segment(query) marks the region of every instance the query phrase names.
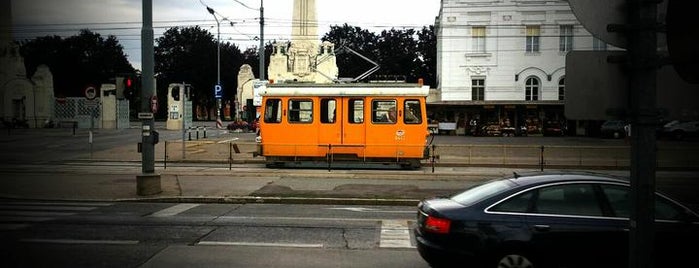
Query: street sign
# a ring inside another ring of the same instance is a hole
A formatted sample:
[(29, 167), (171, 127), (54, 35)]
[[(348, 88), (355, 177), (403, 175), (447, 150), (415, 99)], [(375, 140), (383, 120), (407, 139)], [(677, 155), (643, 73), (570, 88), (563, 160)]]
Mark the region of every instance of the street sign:
[(150, 105), (152, 114), (153, 113), (157, 113), (158, 109), (158, 102), (156, 94), (151, 97), (151, 103)]
[[(627, 0), (568, 0), (571, 10), (582, 26), (595, 37), (607, 43), (617, 47), (623, 48), (627, 48), (627, 39), (624, 32), (612, 32), (608, 31), (608, 25), (623, 25), (629, 23), (627, 16), (629, 4)], [(668, 1), (659, 1), (658, 6), (658, 21), (663, 22), (667, 8)], [(665, 46), (665, 38), (658, 38), (658, 46)], [(693, 27), (685, 27), (682, 32), (688, 36), (693, 36), (683, 31), (687, 28), (691, 29)]]
[(93, 86), (88, 86), (85, 90), (84, 92), (86, 99), (90, 100), (94, 100), (96, 98), (97, 94), (97, 89)]
[[(565, 115), (567, 119), (582, 120), (600, 120), (619, 119), (629, 115), (630, 108), (629, 103), (628, 74), (624, 70), (622, 64), (607, 62), (608, 57), (624, 55), (624, 51), (570, 51), (566, 57), (565, 102)], [(657, 84), (662, 86), (662, 90), (656, 91), (657, 105), (664, 120), (694, 120), (699, 114), (699, 106), (696, 105), (696, 101), (699, 97), (699, 84), (690, 84), (682, 80), (672, 66), (663, 66), (657, 69)]]
[(214, 95), (216, 99), (221, 99), (222, 97), (222, 89), (221, 85), (215, 85), (214, 90)]
[(255, 80), (253, 83), (253, 105), (256, 106), (261, 106), (262, 104), (262, 96), (260, 95), (261, 89), (262, 87), (267, 85), (268, 82), (265, 80)]

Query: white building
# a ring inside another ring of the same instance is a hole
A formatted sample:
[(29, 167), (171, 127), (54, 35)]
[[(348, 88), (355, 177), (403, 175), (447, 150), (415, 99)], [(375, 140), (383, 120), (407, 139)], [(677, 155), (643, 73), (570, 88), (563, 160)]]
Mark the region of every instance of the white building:
[(468, 130), (470, 121), (476, 119), (480, 126), (493, 125), (517, 127), (527, 127), (529, 134), (540, 134), (548, 121), (565, 122), (563, 106), (565, 95), (565, 56), (569, 50), (606, 50), (607, 46), (585, 30), (573, 14), (567, 1), (539, 0), (442, 0), (440, 12), (435, 24), (437, 37), (437, 75), (440, 100), (430, 104), (433, 119), (457, 123), (457, 133)]

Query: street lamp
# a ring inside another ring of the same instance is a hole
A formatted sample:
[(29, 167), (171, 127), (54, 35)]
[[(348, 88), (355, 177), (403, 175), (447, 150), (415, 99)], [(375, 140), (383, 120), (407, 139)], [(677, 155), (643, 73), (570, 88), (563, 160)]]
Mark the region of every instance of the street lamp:
[(221, 115), (221, 111), (222, 107), (221, 98), (222, 91), (220, 73), (220, 22), (216, 15), (214, 10), (210, 7), (206, 6), (207, 11), (213, 16), (217, 24), (217, 83), (215, 87), (215, 95), (217, 108), (216, 113), (216, 120), (217, 128), (222, 128)]

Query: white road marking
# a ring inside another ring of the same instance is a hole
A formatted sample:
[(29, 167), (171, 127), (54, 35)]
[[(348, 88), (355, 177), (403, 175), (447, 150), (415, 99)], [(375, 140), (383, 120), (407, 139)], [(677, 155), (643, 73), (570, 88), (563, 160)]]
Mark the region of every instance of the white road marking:
[(382, 221), (380, 242), (380, 248), (414, 248), (411, 243), (409, 230), (408, 226), (408, 222), (403, 220), (386, 220)]
[(14, 231), (22, 229), (29, 227), (29, 225), (27, 224), (17, 224), (3, 223), (1, 224), (0, 225), (0, 231)]
[(94, 244), (115, 245), (131, 245), (138, 244), (140, 241), (132, 240), (90, 240), (68, 239), (22, 239), (19, 241), (30, 243), (39, 243), (62, 244)]
[(243, 246), (266, 247), (282, 247), (305, 248), (323, 248), (324, 244), (313, 244), (291, 243), (273, 243), (251, 242), (237, 242), (215, 241), (201, 241), (197, 243), (197, 245), (212, 246)]
[(53, 205), (70, 206), (87, 206), (91, 207), (100, 206), (110, 206), (113, 204), (111, 203), (107, 203), (85, 202), (57, 202), (53, 203), (43, 202), (5, 202), (7, 203), (3, 203), (3, 205), (13, 205), (36, 206), (49, 206)]
[(229, 139), (225, 140), (223, 140), (216, 142), (219, 144), (227, 143), (238, 140), (240, 138), (236, 137), (234, 138)]
[(193, 208), (199, 206), (199, 204), (180, 204), (161, 210), (150, 215), (152, 217), (167, 217), (174, 216), (178, 214)]
[(5, 216), (17, 216), (38, 217), (44, 216), (49, 217), (69, 216), (74, 215), (77, 213), (70, 212), (66, 212), (44, 211), (0, 211), (0, 215)]
[(45, 206), (23, 205), (8, 205), (0, 205), (0, 210), (21, 210), (44, 211), (58, 210), (67, 211), (88, 211), (96, 209), (96, 207), (87, 207), (65, 206), (59, 205), (49, 206)]
[(416, 211), (408, 210), (410, 211), (402, 210), (382, 210), (374, 208), (356, 207), (339, 207), (335, 208), (327, 208), (325, 209), (332, 210), (343, 210), (355, 212), (359, 212), (384, 213), (397, 213), (412, 214), (416, 213)]

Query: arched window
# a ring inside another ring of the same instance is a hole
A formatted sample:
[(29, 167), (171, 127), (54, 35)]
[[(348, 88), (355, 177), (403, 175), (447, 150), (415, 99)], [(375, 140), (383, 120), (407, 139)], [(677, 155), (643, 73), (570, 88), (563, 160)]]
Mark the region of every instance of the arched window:
[(525, 90), (525, 100), (530, 101), (535, 101), (539, 99), (539, 95), (540, 83), (539, 79), (535, 77), (530, 77), (526, 79)]
[(565, 78), (561, 78), (559, 81), (558, 86), (558, 100), (564, 100), (565, 98)]

